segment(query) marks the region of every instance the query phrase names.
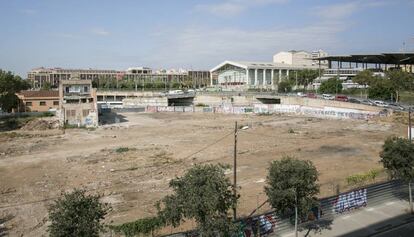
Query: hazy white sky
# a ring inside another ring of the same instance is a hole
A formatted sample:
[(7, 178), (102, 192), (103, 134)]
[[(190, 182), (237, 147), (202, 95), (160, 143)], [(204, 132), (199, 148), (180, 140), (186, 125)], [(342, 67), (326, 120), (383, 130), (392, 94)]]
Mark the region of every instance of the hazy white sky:
[(278, 51), (296, 49), (314, 50), (323, 49), (331, 54), (400, 51), (406, 41), (406, 49), (414, 50), (414, 0), (350, 0), (346, 1), (332, 0), (243, 0), (200, 1), (192, 0), (90, 0), (86, 1), (78, 0), (65, 1), (61, 0), (0, 0), (0, 69), (10, 70), (25, 77), (29, 69), (42, 66), (46, 67), (120, 69), (125, 69), (132, 66), (146, 66), (154, 68), (178, 68), (209, 69), (225, 60), (248, 60), (271, 61), (272, 55)]

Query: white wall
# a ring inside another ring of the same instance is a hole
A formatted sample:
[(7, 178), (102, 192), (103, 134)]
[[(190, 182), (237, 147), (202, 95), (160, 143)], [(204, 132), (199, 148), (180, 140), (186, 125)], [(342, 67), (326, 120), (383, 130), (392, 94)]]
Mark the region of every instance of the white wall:
[(276, 63), (282, 63), (291, 65), (292, 63), (292, 54), (289, 52), (279, 52), (273, 56), (273, 62)]

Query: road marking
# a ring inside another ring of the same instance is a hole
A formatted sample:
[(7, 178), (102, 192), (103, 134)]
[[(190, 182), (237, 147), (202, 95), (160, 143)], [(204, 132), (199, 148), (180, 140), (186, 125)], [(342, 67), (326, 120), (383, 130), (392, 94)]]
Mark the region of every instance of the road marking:
[(345, 215), (347, 216), (342, 216), (344, 217), (340, 218), (344, 220), (347, 219), (351, 217), (350, 215)]
[(393, 201), (391, 201), (384, 204), (387, 206), (392, 205), (396, 202)]
[(365, 210), (370, 212), (375, 210), (375, 208), (371, 208), (373, 207), (367, 209)]

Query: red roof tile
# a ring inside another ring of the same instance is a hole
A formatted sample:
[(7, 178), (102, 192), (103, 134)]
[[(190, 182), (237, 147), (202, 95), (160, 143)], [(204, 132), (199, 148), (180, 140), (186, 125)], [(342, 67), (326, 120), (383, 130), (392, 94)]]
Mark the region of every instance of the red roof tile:
[(18, 94), (24, 96), (25, 98), (36, 97), (59, 97), (59, 91), (53, 90), (42, 90), (38, 91), (22, 91), (16, 94)]

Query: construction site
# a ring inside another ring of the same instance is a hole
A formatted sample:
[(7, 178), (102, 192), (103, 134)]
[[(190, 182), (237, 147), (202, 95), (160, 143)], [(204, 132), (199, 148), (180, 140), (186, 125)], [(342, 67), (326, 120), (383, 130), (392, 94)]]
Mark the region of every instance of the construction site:
[[(111, 204), (112, 209), (105, 221), (109, 224), (119, 224), (156, 214), (155, 203), (169, 193), (168, 183), (171, 179), (181, 175), (194, 164), (209, 163), (218, 163), (229, 164), (228, 177), (232, 178), (232, 173), (235, 121), (241, 129), (238, 132), (237, 163), (238, 191), (241, 195), (237, 211), (240, 217), (247, 216), (267, 199), (263, 189), (269, 163), (285, 156), (291, 156), (312, 161), (319, 171), (320, 197), (326, 197), (352, 188), (346, 182), (347, 177), (374, 169), (382, 169), (379, 160), (379, 153), (385, 139), (390, 136), (406, 136), (406, 125), (404, 121), (395, 119), (396, 115), (385, 117), (376, 117), (369, 120), (337, 119), (328, 119), (292, 114), (249, 114), (193, 113), (166, 112), (144, 113), (108, 113), (99, 117), (105, 125), (89, 129), (61, 129), (52, 118), (32, 120), (20, 129), (0, 133), (0, 216), (2, 228), (12, 236), (46, 236), (48, 223), (48, 206), (62, 193), (79, 187), (91, 193), (102, 195), (102, 201)], [(192, 229), (194, 224), (187, 222), (179, 228), (162, 230), (164, 234)], [(380, 174), (373, 182), (386, 179), (386, 174)], [(271, 209), (265, 204), (258, 212), (264, 212)]]

